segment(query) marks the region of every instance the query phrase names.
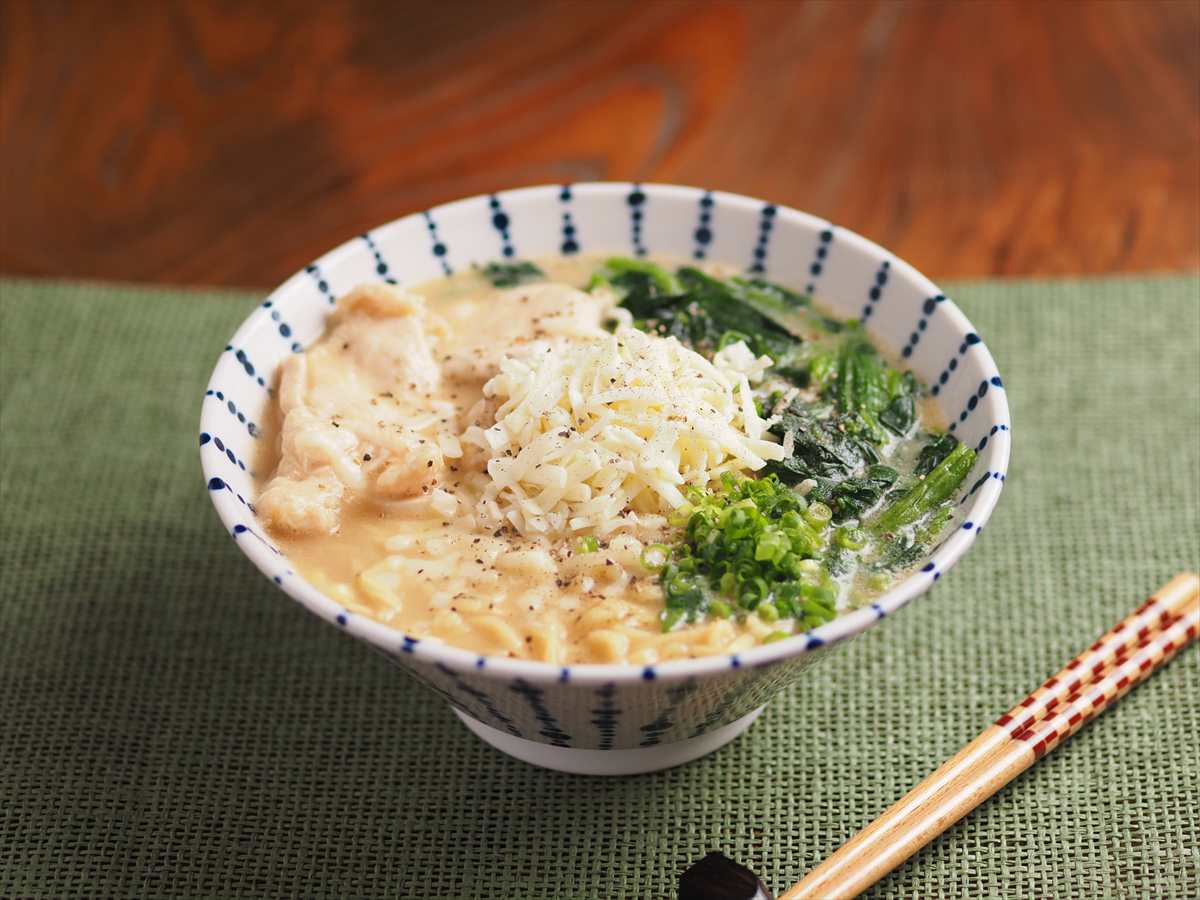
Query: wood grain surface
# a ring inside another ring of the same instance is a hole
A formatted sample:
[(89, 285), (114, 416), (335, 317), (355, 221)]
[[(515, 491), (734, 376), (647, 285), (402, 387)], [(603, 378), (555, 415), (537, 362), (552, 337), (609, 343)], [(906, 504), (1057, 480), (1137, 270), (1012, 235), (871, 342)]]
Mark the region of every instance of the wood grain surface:
[(394, 217), (460, 196), (527, 184), (602, 179), (682, 182), (748, 193), (814, 212), (875, 239), (935, 277), (1195, 269), (1200, 263), (1200, 4), (1196, 0), (1124, 2), (588, 2), (465, 0), (385, 3), (61, 2), (0, 1), (0, 272), (161, 282), (269, 286), (342, 240)]

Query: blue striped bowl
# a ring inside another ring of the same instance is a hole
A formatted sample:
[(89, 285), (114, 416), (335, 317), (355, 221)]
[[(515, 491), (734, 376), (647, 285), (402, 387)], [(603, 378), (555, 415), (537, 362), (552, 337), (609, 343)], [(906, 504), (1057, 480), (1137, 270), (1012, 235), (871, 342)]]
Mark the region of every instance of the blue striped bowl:
[[(285, 282), (254, 310), (225, 346), (205, 393), (200, 426), (201, 460), (207, 487), (224, 528), (253, 563), (277, 586), (330, 624), (373, 645), (446, 699), (471, 730), (512, 756), (543, 766), (581, 773), (616, 774), (649, 771), (685, 762), (726, 743), (748, 727), (767, 701), (832, 646), (878, 623), (930, 588), (977, 539), (998, 500), (1007, 470), (1011, 440), (1005, 390), (992, 356), (962, 312), (929, 279), (869, 240), (808, 214), (739, 195), (671, 185), (593, 183), (529, 188), (465, 199), (396, 220), (339, 246)], [(958, 437), (979, 451), (954, 526), (920, 569), (868, 605), (802, 635), (733, 655), (664, 663), (646, 668), (605, 665), (560, 666), (478, 655), (408, 635), (347, 610), (303, 580), (255, 519), (253, 481), (249, 469), (279, 363), (321, 337), (335, 298), (363, 281), (415, 283), (498, 258), (583, 253), (658, 254), (733, 264), (814, 295), (837, 316), (863, 320), (873, 340), (930, 387), (941, 417)]]

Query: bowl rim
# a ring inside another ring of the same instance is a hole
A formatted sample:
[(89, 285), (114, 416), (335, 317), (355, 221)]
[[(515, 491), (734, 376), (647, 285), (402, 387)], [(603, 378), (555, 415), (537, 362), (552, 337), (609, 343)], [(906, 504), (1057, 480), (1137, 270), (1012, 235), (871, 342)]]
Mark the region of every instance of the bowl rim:
[[(230, 491), (208, 490), (218, 516), (245, 555), (284, 592), (318, 616), (389, 654), (454, 672), (537, 683), (616, 684), (682, 680), (772, 665), (851, 638), (925, 593), (973, 544), (997, 505), (1011, 457), (1011, 418), (1005, 390), (990, 391), (989, 402), (998, 404), (996, 415), (1008, 427), (994, 435), (994, 470), (1002, 476), (982, 483), (964, 513), (970, 528), (958, 528), (935, 549), (925, 564), (869, 603), (809, 631), (733, 654), (721, 654), (645, 665), (583, 663), (567, 665), (483, 655), (429, 638), (414, 638), (393, 627), (348, 610), (285, 565), (287, 559), (243, 521), (248, 503)], [(708, 193), (723, 205), (758, 213), (768, 201), (736, 193), (675, 184), (612, 181), (538, 185), (472, 196), (399, 217), (368, 232), (375, 235), (427, 214), (441, 214), (495, 197), (509, 203), (551, 192), (556, 198), (566, 186), (576, 195), (627, 195), (635, 189), (654, 196), (693, 200), (700, 193)], [(903, 276), (931, 297), (945, 295), (938, 286), (911, 265), (874, 242), (850, 230), (788, 206), (773, 203), (778, 218), (820, 230), (836, 226), (839, 241), (871, 255), (882, 255), (890, 261), (893, 277)], [(346, 255), (362, 251), (359, 237), (345, 241), (278, 285), (267, 297), (272, 301), (315, 266), (326, 272)], [(963, 312), (948, 296), (939, 306), (939, 315), (948, 317), (956, 333), (963, 336), (976, 331)], [(240, 346), (266, 311), (260, 303), (239, 326), (226, 346)], [(200, 455), (205, 484), (220, 483), (213, 456)], [(214, 405), (202, 404), (200, 432), (213, 432), (217, 414)], [(984, 341), (971, 347), (987, 371), (999, 371)], [(215, 365), (206, 388), (210, 394), (216, 392), (224, 356)], [(246, 532), (258, 540), (236, 540)]]

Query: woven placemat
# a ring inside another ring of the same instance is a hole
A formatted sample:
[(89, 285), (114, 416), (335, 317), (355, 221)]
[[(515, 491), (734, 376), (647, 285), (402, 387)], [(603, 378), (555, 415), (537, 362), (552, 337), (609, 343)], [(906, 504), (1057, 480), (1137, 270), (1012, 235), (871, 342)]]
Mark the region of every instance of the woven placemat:
[[(258, 298), (240, 294), (0, 280), (0, 896), (397, 896), (416, 898), (672, 898), (682, 868), (717, 847), (783, 888), (820, 860), (1177, 570), (1200, 563), (1200, 281), (1189, 278), (1054, 283), (962, 284), (953, 292), (997, 356), (1012, 402), (1015, 454), (999, 509), (976, 548), (928, 596), (831, 656), (775, 701), (748, 734), (710, 758), (654, 775), (604, 781), (545, 772), (503, 757), (468, 734), (445, 707), (373, 652), (316, 620), (262, 579), (219, 528), (199, 476), (196, 440), (202, 386), (224, 340)], [(1199, 652), (1194, 647), (875, 889), (875, 897), (1196, 897), (1200, 892)]]

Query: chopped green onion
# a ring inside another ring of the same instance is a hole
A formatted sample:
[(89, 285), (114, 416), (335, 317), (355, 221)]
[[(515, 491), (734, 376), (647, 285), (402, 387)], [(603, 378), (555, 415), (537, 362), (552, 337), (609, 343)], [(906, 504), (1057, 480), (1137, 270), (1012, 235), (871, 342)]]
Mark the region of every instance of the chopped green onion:
[(807, 580), (820, 582), (825, 574), (824, 568), (818, 560), (814, 559), (804, 559), (799, 562), (796, 567), (798, 576)]
[[(683, 609), (687, 622), (757, 611), (764, 622), (809, 615), (820, 623), (834, 618), (835, 583), (817, 557), (824, 557), (830, 549), (829, 508), (824, 506), (824, 525), (817, 529), (805, 517), (810, 504), (772, 475), (757, 480), (723, 473), (719, 489), (686, 489), (689, 504), (681, 541), (672, 547), (659, 544), (647, 547), (641, 556), (644, 567), (659, 574), (668, 609)], [(823, 512), (818, 508), (815, 518), (820, 522)]]
[(594, 536), (587, 535), (579, 538), (578, 545), (578, 553), (592, 553), (596, 552), (601, 548), (598, 539)]
[(713, 599), (708, 606), (708, 615), (718, 618), (728, 618), (732, 613), (731, 607), (726, 603), (718, 599)]
[(867, 535), (862, 529), (846, 526), (842, 526), (835, 530), (834, 539), (839, 546), (849, 550), (860, 550), (867, 544)]
[(892, 576), (885, 572), (877, 572), (870, 575), (867, 579), (867, 587), (873, 591), (877, 591), (885, 589), (892, 582)]
[(648, 545), (643, 551), (640, 558), (642, 566), (652, 572), (661, 572), (665, 570), (671, 553), (671, 549), (662, 543)]
[(791, 636), (789, 633), (781, 630), (777, 630), (770, 633), (761, 639), (761, 643), (765, 645), (785, 639)]
[(832, 519), (832, 510), (826, 504), (819, 502), (813, 502), (808, 507), (803, 514), (804, 518), (812, 527), (818, 531), (824, 530), (828, 525)]

